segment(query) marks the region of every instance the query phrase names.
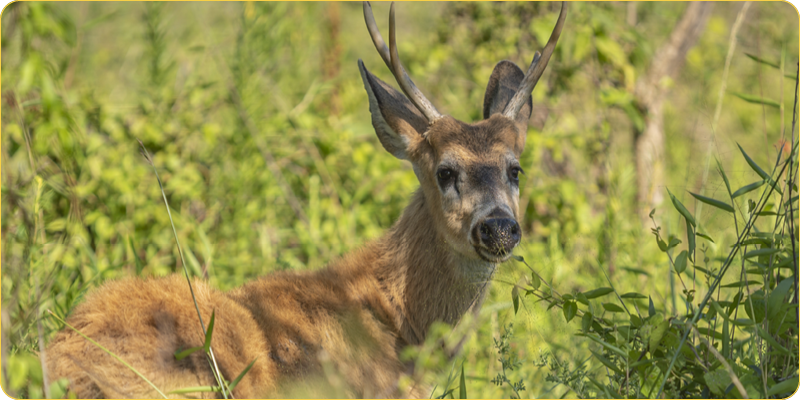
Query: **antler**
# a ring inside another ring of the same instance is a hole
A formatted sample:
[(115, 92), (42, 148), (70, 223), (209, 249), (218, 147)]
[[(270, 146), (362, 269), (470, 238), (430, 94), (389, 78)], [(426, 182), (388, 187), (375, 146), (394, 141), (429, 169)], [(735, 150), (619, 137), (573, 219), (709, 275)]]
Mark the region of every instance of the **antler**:
[(503, 115), (513, 120), (515, 120), (520, 110), (532, 92), (536, 84), (543, 73), (546, 67), (558, 40), (562, 30), (566, 16), (567, 2), (564, 1), (556, 24), (547, 43), (544, 48), (541, 57), (538, 51), (534, 54), (534, 58), (519, 87), (513, 98), (507, 105), (503, 113)]
[(408, 75), (401, 63), (396, 46), (394, 1), (392, 2), (390, 10), (389, 33), (389, 46), (388, 49), (378, 29), (372, 12), (370, 3), (366, 0), (363, 5), (364, 18), (372, 40), (376, 48), (389, 69), (393, 74), (396, 80), (405, 94), (417, 108), (428, 120), (429, 124), (432, 124), (442, 117), (432, 104), (421, 92), (415, 85)]

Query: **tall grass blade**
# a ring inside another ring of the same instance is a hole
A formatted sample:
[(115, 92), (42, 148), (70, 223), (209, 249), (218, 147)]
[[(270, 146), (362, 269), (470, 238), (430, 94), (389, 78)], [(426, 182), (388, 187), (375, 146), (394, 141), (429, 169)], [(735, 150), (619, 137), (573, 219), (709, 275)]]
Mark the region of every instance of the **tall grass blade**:
[(212, 311), (212, 313), (208, 327), (206, 333), (205, 340), (203, 348), (207, 353), (210, 349), (211, 343), (213, 330), (215, 321), (215, 311)]
[(216, 386), (198, 386), (196, 387), (190, 387), (173, 390), (168, 392), (168, 394), (185, 394), (191, 393), (214, 392), (220, 392), (220, 388)]
[(228, 390), (232, 392), (233, 390), (252, 367), (258, 358), (257, 356), (253, 361), (251, 361), (245, 369), (228, 385)]
[[(171, 213), (168, 201), (160, 177), (149, 153), (141, 140), (138, 140), (141, 148), (142, 154), (151, 166), (156, 176), (168, 215), (181, 260), (182, 265), (201, 326), (204, 336), (207, 335), (206, 328), (200, 312), (199, 308), (188, 271), (187, 265)], [(222, 388), (223, 398), (228, 399), (224, 386), (224, 380), (218, 367), (210, 345), (207, 350), (213, 365), (211, 369), (219, 386)]]
[(733, 207), (726, 203), (722, 201), (700, 195), (692, 192), (687, 192), (689, 193), (698, 200), (702, 202), (717, 208), (728, 212), (733, 213), (734, 211)]
[(464, 363), (462, 362), (461, 370), (461, 374), (459, 388), (459, 398), (462, 399), (467, 399), (467, 392), (465, 380)]

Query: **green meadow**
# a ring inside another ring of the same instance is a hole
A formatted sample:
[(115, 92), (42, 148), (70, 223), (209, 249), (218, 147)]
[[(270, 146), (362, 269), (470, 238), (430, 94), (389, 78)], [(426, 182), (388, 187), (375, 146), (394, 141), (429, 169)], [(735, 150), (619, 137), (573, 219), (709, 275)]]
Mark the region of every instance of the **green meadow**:
[[(797, 255), (798, 251), (797, 133), (798, 11), (782, 2), (714, 2), (684, 56), (675, 60), (667, 74), (652, 74), (689, 6), (678, 2), (573, 2), (553, 57), (535, 89), (520, 182), (523, 238), (510, 261), (500, 265), (478, 319), (453, 327), (436, 327), (423, 347), (406, 349), (403, 357), (417, 367), (400, 385), (424, 384), (433, 398), (656, 398), (785, 398), (798, 387)], [(1, 41), (2, 221), (2, 389), (16, 398), (71, 397), (63, 380), (45, 386), (40, 353), (88, 292), (110, 279), (190, 273), (225, 291), (276, 270), (315, 270), (387, 231), (419, 185), (410, 165), (385, 152), (375, 134), (356, 60), (397, 88), (369, 38), (359, 3), (16, 2), (3, 9)], [(396, 3), (398, 47), (411, 78), (440, 111), (463, 121), (481, 120), (485, 85), (495, 63), (506, 58), (525, 69), (547, 40), (558, 15), (558, 3), (447, 3)], [(642, 139), (655, 116), (655, 102), (663, 123), (649, 163), (642, 164)], [(153, 157), (185, 257), (182, 263), (156, 175), (140, 151), (139, 139)], [(462, 351), (452, 359), (441, 349), (464, 331), (471, 331)], [(389, 4), (372, 5), (379, 26), (387, 38)], [(642, 84), (649, 84), (656, 100), (643, 101)]]

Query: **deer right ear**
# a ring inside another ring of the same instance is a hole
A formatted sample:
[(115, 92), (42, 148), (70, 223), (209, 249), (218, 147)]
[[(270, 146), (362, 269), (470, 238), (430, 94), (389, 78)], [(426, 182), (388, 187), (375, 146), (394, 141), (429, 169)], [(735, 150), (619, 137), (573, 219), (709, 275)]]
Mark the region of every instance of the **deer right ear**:
[[(492, 73), (487, 86), (484, 100), (483, 113), (484, 119), (488, 119), (492, 115), (498, 113), (503, 113), (507, 105), (515, 95), (524, 77), (523, 71), (514, 63), (506, 60), (502, 60), (496, 65)], [(519, 132), (523, 135), (527, 132), (528, 119), (530, 118), (532, 107), (532, 97), (529, 95), (516, 117), (515, 122)]]
[(369, 72), (365, 67), (363, 63), (359, 58), (358, 64), (362, 79), (369, 98), (369, 105), (373, 126), (382, 145), (388, 152), (400, 159), (408, 159), (407, 150), (411, 144), (424, 139), (423, 135), (428, 129), (427, 120), (413, 104), (404, 95)]

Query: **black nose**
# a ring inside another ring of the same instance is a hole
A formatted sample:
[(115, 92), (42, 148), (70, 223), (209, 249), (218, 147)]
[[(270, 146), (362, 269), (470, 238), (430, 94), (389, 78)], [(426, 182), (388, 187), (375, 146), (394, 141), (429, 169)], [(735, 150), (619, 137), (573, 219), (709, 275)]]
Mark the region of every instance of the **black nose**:
[(476, 236), (480, 238), (480, 243), (488, 250), (494, 254), (499, 255), (503, 255), (508, 253), (519, 243), (521, 235), (521, 230), (519, 225), (514, 219), (508, 218), (494, 218), (485, 220), (475, 227), (478, 231)]

